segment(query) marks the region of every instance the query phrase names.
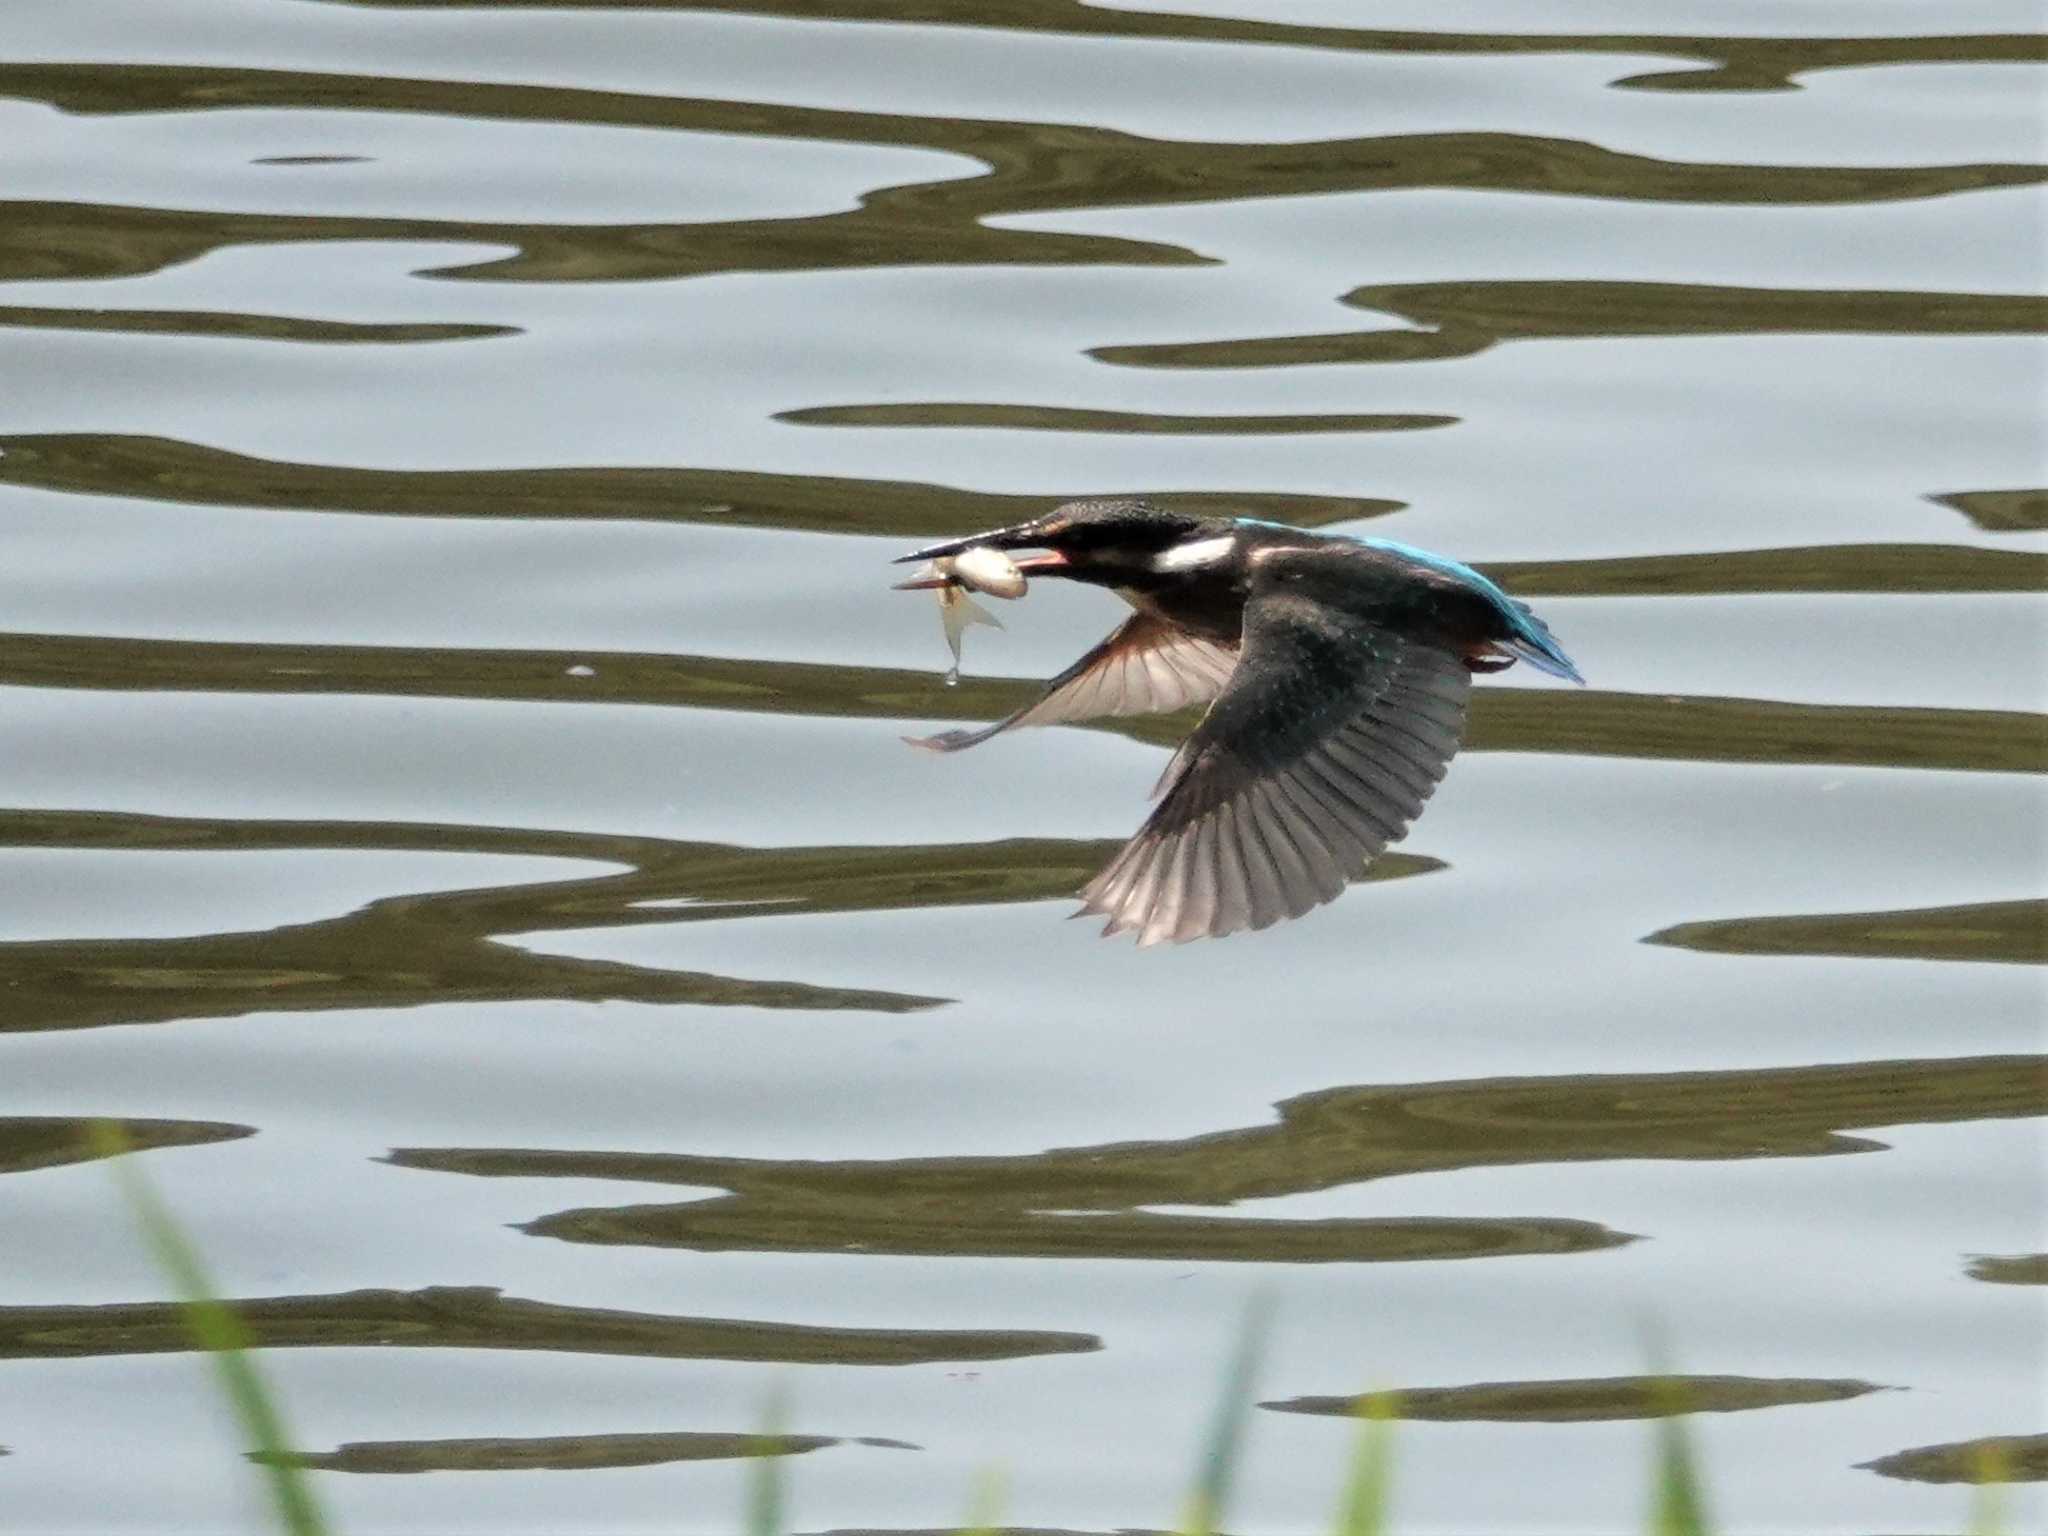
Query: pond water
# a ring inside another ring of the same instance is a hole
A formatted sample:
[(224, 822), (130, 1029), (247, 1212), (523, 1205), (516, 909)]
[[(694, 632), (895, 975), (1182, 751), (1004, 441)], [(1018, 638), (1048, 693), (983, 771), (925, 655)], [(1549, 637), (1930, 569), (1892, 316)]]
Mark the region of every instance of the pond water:
[[(1326, 1529), (1364, 1389), (1402, 1389), (1397, 1517), (1406, 1530), (1638, 1530), (1651, 1460), (1651, 1336), (1710, 1411), (1693, 1422), (1720, 1529), (1924, 1533), (1964, 1522), (1949, 1446), (2045, 1428), (2042, 1293), (2048, 582), (2039, 11), (2003, 0), (1579, 5), (847, 0), (591, 4), (10, 0), (0, 38), (0, 457), (0, 1525), (19, 1532), (260, 1529), (265, 1515), (234, 1430), (81, 1126), (117, 1117), (245, 1318), (343, 1532), (736, 1531), (764, 1404), (785, 1392), (794, 1527), (909, 1531), (960, 1522), (979, 1468), (1006, 1469), (1008, 1523), (1089, 1532), (1172, 1523), (1251, 1298), (1273, 1307), (1232, 1529)], [(1181, 718), (1017, 733), (959, 759), (913, 754), (899, 737), (1006, 712), (1110, 627), (1115, 600), (1046, 582), (971, 643), (956, 689), (930, 601), (889, 592), (903, 549), (1111, 491), (1401, 539), (1478, 563), (1544, 613), (1591, 682), (1482, 678), (1466, 749), (1410, 838), (1333, 907), (1257, 936), (1141, 952), (1064, 919), (1073, 893), (1132, 830)], [(2013, 1490), (2010, 1528), (2048, 1521), (2035, 1489)]]

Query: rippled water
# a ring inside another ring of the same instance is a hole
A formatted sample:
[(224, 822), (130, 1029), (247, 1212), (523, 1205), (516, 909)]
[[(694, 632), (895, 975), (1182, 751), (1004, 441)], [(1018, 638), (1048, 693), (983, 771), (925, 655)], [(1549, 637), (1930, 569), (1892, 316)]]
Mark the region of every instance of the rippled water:
[[(1247, 1296), (1278, 1305), (1235, 1529), (1319, 1529), (1337, 1493), (1351, 1393), (1404, 1388), (1399, 1516), (1413, 1530), (1634, 1529), (1647, 1465), (1646, 1324), (1696, 1382), (1716, 1517), (1730, 1531), (1952, 1529), (1964, 1514), (1950, 1444), (2042, 1430), (2044, 801), (2043, 47), (2027, 4), (1392, 5), (878, 0), (629, 5), (10, 0), (0, 32), (0, 1235), (0, 1522), (17, 1531), (218, 1529), (259, 1518), (231, 1433), (79, 1125), (121, 1116), (260, 1340), (321, 1490), (347, 1532), (736, 1529), (748, 1432), (784, 1382), (797, 1527), (919, 1528), (959, 1521), (976, 1467), (1007, 1466), (1014, 1523), (1094, 1531), (1171, 1521)], [(1109, 627), (1113, 600), (1041, 583), (950, 689), (931, 607), (886, 591), (902, 548), (1108, 490), (1389, 535), (1475, 560), (1549, 616), (1593, 687), (1482, 681), (1467, 750), (1408, 842), (1335, 907), (1266, 934), (1142, 955), (1062, 920), (1069, 896), (1136, 825), (1175, 719), (1018, 734), (958, 760), (910, 754), (900, 735), (1007, 711)]]

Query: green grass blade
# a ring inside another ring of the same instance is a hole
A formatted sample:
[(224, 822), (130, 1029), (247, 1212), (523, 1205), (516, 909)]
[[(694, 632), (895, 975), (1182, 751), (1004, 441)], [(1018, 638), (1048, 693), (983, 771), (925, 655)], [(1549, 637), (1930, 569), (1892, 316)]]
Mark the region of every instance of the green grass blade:
[(763, 1410), (763, 1427), (755, 1439), (749, 1479), (745, 1526), (746, 1536), (782, 1536), (785, 1516), (784, 1463), (786, 1451), (786, 1393), (779, 1379), (771, 1390)]
[(87, 1145), (96, 1157), (107, 1159), (117, 1184), (150, 1249), (177, 1294), (182, 1319), (194, 1343), (211, 1357), (218, 1379), (245, 1432), (253, 1443), (282, 1528), (292, 1536), (326, 1536), (328, 1529), (303, 1470), (295, 1463), (289, 1436), (251, 1355), (251, 1341), (239, 1318), (222, 1303), (198, 1255), (130, 1153), (131, 1146), (120, 1125), (100, 1119), (87, 1126)]
[(1007, 1498), (1007, 1477), (1000, 1467), (990, 1467), (977, 1474), (971, 1489), (968, 1520), (960, 1536), (995, 1536), (1001, 1525)]
[(2001, 1487), (2010, 1480), (2009, 1458), (2002, 1443), (1987, 1440), (1979, 1445), (1973, 1458), (1972, 1479), (1974, 1486), (1971, 1515), (1971, 1536), (2000, 1536), (2003, 1527)]
[(1662, 1415), (1655, 1419), (1656, 1456), (1650, 1529), (1654, 1536), (1709, 1536), (1709, 1527), (1690, 1434), (1690, 1407), (1684, 1385), (1667, 1374), (1658, 1376), (1654, 1390)]
[(1247, 1307), (1236, 1348), (1226, 1372), (1196, 1482), (1181, 1527), (1187, 1536), (1214, 1536), (1226, 1514), (1258, 1368), (1263, 1356), (1272, 1309), (1269, 1298), (1260, 1294)]
[(1398, 1412), (1398, 1394), (1376, 1391), (1360, 1398), (1356, 1411), (1360, 1424), (1335, 1528), (1336, 1536), (1382, 1536), (1386, 1530), (1392, 1471), (1392, 1426)]

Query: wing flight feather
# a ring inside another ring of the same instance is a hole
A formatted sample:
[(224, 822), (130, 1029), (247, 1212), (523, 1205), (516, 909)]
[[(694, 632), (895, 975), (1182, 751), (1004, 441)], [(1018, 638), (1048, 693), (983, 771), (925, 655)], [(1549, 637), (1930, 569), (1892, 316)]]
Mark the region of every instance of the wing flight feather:
[(1333, 899), (1417, 817), (1461, 742), (1470, 675), (1455, 652), (1280, 585), (1280, 572), (1248, 605), (1241, 666), (1220, 685), (1208, 714), (1168, 766), (1152, 816), (1083, 893), (1083, 911), (1107, 917), (1106, 933), (1136, 932), (1142, 945), (1263, 928)]
[(1035, 702), (986, 727), (948, 731), (924, 738), (908, 738), (913, 744), (941, 752), (953, 752), (979, 744), (1008, 729), (1119, 716), (1170, 712), (1215, 698), (1226, 686), (1238, 659), (1232, 648), (1198, 637), (1147, 614), (1138, 613), (1049, 683), (1046, 690)]

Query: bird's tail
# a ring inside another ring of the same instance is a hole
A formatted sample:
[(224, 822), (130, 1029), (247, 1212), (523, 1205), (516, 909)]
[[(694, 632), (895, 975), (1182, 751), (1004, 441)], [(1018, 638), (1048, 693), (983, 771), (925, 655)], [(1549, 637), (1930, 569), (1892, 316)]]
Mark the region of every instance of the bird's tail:
[(1585, 679), (1558, 643), (1546, 624), (1524, 604), (1516, 600), (1511, 619), (1516, 634), (1496, 643), (1499, 648), (1549, 675), (1584, 685)]

